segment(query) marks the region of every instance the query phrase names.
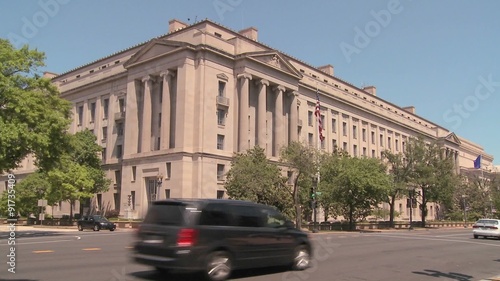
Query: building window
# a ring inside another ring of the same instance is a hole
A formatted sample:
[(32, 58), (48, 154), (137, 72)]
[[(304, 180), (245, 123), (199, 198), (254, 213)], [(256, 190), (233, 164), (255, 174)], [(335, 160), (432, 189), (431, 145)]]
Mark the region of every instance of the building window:
[(103, 141), (107, 140), (107, 126), (103, 127), (102, 128), (102, 139)]
[(170, 191), (170, 189), (165, 189), (165, 198), (167, 199), (171, 198)]
[(308, 142), (310, 146), (313, 146), (314, 142), (313, 139), (313, 135), (314, 134), (310, 133), (308, 135)]
[(388, 149), (391, 149), (391, 137), (388, 137), (387, 143)]
[(96, 107), (96, 103), (94, 102), (93, 101), (90, 105), (90, 115), (91, 119), (90, 122), (93, 123), (94, 123), (95, 119)]
[(337, 122), (335, 121), (338, 121), (334, 118), (332, 118), (332, 132), (335, 133), (337, 132)]
[(121, 98), (118, 100), (119, 104), (119, 111), (120, 113), (124, 113), (126, 109), (125, 106), (125, 100), (122, 98)]
[(362, 130), (362, 141), (365, 142), (366, 142), (366, 130), (364, 127)]
[(220, 81), (218, 83), (218, 96), (221, 97), (225, 97), (225, 90), (226, 82)]
[(217, 109), (217, 124), (221, 126), (224, 126), (225, 124), (225, 117), (226, 115), (225, 110), (221, 109)]
[(101, 210), (102, 206), (102, 194), (97, 194), (97, 209), (100, 210)]
[(115, 173), (114, 183), (116, 187), (121, 186), (121, 170), (115, 170), (114, 175)]
[(345, 122), (344, 121), (342, 125), (343, 131), (343, 136), (347, 136), (347, 123)]
[(332, 142), (332, 148), (334, 151), (337, 147), (337, 140), (333, 139)]
[(383, 134), (380, 134), (380, 142), (379, 144), (382, 148), (384, 145)]
[(399, 207), (399, 213), (402, 214), (403, 212), (403, 206), (400, 202)]
[(353, 139), (357, 139), (357, 126), (355, 125), (353, 125)]
[(395, 147), (396, 151), (399, 151), (399, 141), (397, 138), (395, 141)]
[(77, 125), (81, 126), (83, 123), (83, 105), (79, 106), (78, 107), (78, 123)]
[(375, 150), (372, 150), (372, 156), (370, 157), (375, 158), (376, 157), (376, 153)]
[(287, 171), (287, 184), (289, 185), (293, 185), (294, 181), (293, 183), (293, 172), (291, 171)]
[(402, 143), (402, 150), (403, 152), (406, 151), (406, 145), (404, 141)]
[(223, 181), (224, 179), (224, 173), (225, 165), (221, 164), (217, 164), (217, 180), (219, 181)]
[(217, 190), (217, 199), (223, 199), (224, 197), (224, 192), (225, 194), (224, 190)]
[(353, 156), (356, 157), (358, 156), (357, 147), (357, 145), (353, 145)]
[(161, 128), (162, 120), (162, 113), (159, 113), (158, 116), (158, 127)]
[(313, 126), (313, 113), (312, 111), (308, 111), (308, 126)]
[(347, 142), (343, 142), (343, 150), (347, 152), (348, 152), (348, 149)]
[(117, 136), (123, 136), (124, 132), (124, 126), (122, 122), (118, 123), (116, 123), (117, 132)]
[(366, 157), (367, 157), (367, 148), (365, 147), (363, 147), (363, 156)]
[(116, 154), (117, 158), (122, 158), (123, 154), (122, 147), (122, 145), (117, 145), (117, 149)]
[(132, 210), (135, 210), (136, 193), (135, 191), (131, 191), (131, 206)]
[(371, 133), (371, 143), (374, 144), (375, 144), (375, 133), (373, 130)]
[(103, 119), (108, 119), (109, 109), (109, 98), (107, 98), (103, 100)]
[(224, 148), (224, 135), (222, 135), (218, 134), (217, 137), (217, 149), (219, 150), (223, 150)]
[(106, 160), (106, 156), (107, 150), (106, 148), (102, 148), (101, 155), (102, 161), (105, 161)]
[(130, 181), (135, 182), (136, 178), (136, 166), (132, 166), (132, 180)]
[(172, 178), (171, 177), (171, 162), (166, 162), (166, 174), (165, 178), (168, 179)]
[(88, 130), (92, 133), (91, 134), (95, 135), (94, 129), (93, 129)]

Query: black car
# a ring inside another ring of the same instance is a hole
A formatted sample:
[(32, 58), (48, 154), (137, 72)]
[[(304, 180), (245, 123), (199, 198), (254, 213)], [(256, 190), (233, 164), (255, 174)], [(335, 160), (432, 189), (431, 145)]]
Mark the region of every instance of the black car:
[(234, 269), (254, 268), (285, 265), (296, 270), (302, 270), (308, 268), (311, 262), (312, 248), (307, 234), (295, 228), (291, 221), (286, 220), (284, 216), (273, 207), (244, 201), (215, 199), (183, 200), (168, 199), (154, 202), (148, 211), (146, 216), (137, 233), (138, 237), (132, 255), (136, 262), (152, 266), (163, 272), (171, 270), (192, 271), (201, 271), (208, 280), (218, 281), (227, 279)]
[(109, 221), (109, 220), (102, 216), (96, 215), (92, 215), (94, 216), (85, 216), (78, 220), (77, 224), (78, 228), (79, 231), (83, 231), (83, 229), (93, 229), (94, 231), (98, 231), (102, 229), (113, 231), (116, 229), (116, 225), (112, 222)]

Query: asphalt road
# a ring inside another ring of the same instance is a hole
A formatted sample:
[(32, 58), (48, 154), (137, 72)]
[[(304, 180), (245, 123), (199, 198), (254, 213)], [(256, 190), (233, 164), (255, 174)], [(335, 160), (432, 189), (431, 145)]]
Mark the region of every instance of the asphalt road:
[[(419, 230), (413, 231), (403, 230), (387, 232), (312, 234), (315, 252), (313, 267), (303, 272), (289, 272), (282, 268), (242, 271), (234, 273), (233, 280), (272, 281), (339, 280), (404, 280), (408, 281), (421, 280), (457, 280), (461, 281), (478, 280), (500, 275), (500, 240), (488, 239), (472, 239), (471, 229), (459, 229), (449, 230)], [(134, 238), (132, 230), (118, 230), (114, 232), (72, 231), (38, 231), (34, 232), (18, 231), (15, 248), (15, 273), (8, 272), (7, 256), (10, 251), (7, 232), (0, 233), (0, 280), (35, 281), (74, 280), (120, 281), (143, 280), (198, 280), (199, 276), (181, 274), (162, 276), (151, 268), (131, 262), (128, 254)]]

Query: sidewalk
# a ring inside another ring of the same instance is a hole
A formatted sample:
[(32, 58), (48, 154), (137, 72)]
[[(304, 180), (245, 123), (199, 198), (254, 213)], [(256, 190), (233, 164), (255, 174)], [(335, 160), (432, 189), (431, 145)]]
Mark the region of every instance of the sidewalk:
[[(22, 225), (16, 225), (15, 231), (17, 232), (36, 231), (43, 231), (64, 232), (69, 232), (78, 231), (77, 227), (75, 226), (54, 226), (34, 225), (30, 226)], [(8, 224), (0, 224), (0, 232), (10, 232), (11, 230)]]

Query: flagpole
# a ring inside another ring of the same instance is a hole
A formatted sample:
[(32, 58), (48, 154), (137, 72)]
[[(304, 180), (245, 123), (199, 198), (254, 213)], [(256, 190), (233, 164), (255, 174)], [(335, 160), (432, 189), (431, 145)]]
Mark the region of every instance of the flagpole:
[(321, 114), (320, 109), (319, 94), (319, 90), (317, 86), (316, 91), (316, 108), (315, 112), (316, 118), (316, 126), (317, 142), (316, 140), (317, 145), (316, 164), (317, 165), (316, 180), (314, 184), (313, 182), (313, 190), (314, 194), (313, 201), (313, 233), (317, 233), (319, 231), (317, 227), (317, 189), (320, 181), (319, 160), (319, 152), (321, 148), (321, 130), (320, 123)]

